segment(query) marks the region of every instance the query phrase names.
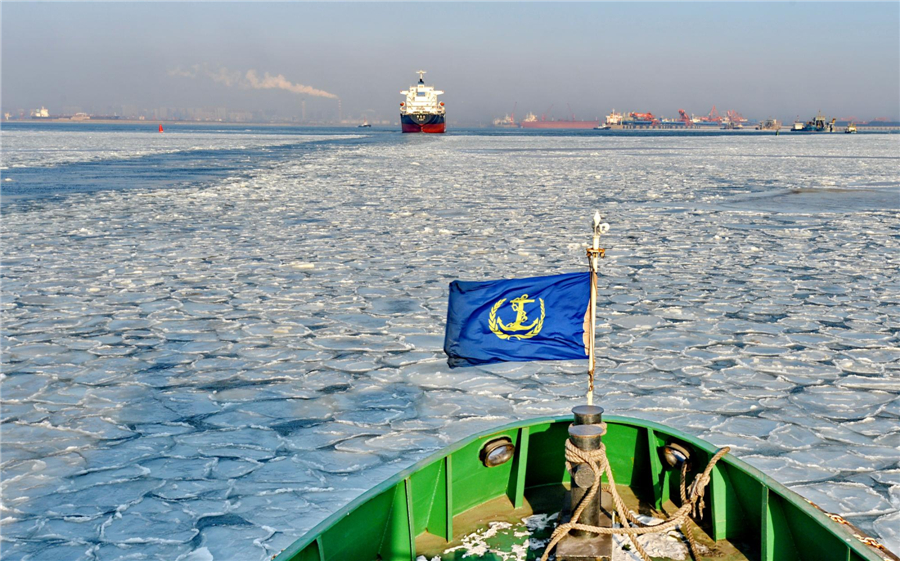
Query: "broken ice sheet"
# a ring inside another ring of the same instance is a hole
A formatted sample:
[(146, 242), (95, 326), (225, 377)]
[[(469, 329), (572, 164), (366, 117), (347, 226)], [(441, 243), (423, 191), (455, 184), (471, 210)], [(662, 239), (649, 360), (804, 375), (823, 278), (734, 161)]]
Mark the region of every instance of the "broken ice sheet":
[[(357, 144), (324, 136), (249, 129), (193, 131), (170, 135), (121, 130), (85, 135), (74, 130), (3, 130), (6, 177), (27, 166), (46, 191), (3, 201), (3, 370), (3, 504), (14, 512), (3, 554), (99, 559), (156, 558), (203, 561), (235, 558), (263, 561), (367, 489), (445, 443), (533, 415), (564, 415), (586, 392), (584, 361), (502, 364), (450, 371), (441, 352), (447, 283), (454, 279), (483, 280), (583, 270), (584, 223), (572, 215), (572, 200), (602, 200), (600, 211), (612, 226), (599, 280), (597, 401), (610, 412), (657, 420), (724, 446), (781, 481), (827, 493), (849, 512), (878, 512), (872, 526), (887, 543), (897, 543), (895, 483), (900, 360), (896, 337), (900, 308), (891, 296), (900, 253), (896, 208), (872, 205), (860, 193), (824, 194), (816, 178), (845, 179), (847, 158), (867, 157), (852, 182), (896, 184), (896, 138), (865, 134), (864, 143), (821, 145), (821, 137), (774, 144), (768, 138), (740, 138), (740, 149), (718, 137), (692, 137), (689, 158), (661, 155), (684, 152), (684, 137), (484, 135), (459, 132), (418, 146), (414, 167), (399, 135), (382, 135)], [(184, 157), (207, 171), (230, 165), (227, 174), (190, 178), (173, 188), (147, 179)], [(146, 523), (166, 514), (166, 498), (182, 504), (170, 522)], [(118, 508), (124, 518), (106, 525), (115, 543), (100, 541), (100, 528)], [(47, 532), (33, 542), (22, 532), (40, 524)], [(878, 500), (855, 478), (878, 482)], [(53, 191), (90, 183), (91, 193)], [(772, 190), (786, 181), (804, 196)], [(99, 545), (84, 553), (74, 541)], [(895, 197), (897, 187), (871, 188)], [(83, 522), (57, 523), (63, 515)]]

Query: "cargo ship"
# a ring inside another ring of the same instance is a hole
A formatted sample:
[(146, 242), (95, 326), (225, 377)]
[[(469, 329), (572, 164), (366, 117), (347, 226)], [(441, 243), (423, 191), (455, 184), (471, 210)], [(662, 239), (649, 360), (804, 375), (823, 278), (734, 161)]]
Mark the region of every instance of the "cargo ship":
[(593, 129), (599, 126), (600, 120), (584, 121), (575, 120), (574, 115), (571, 120), (548, 120), (545, 115), (539, 119), (533, 113), (529, 113), (521, 122), (521, 128), (546, 129)]
[(445, 92), (436, 89), (432, 86), (427, 86), (424, 82), (425, 71), (417, 71), (419, 78), (417, 85), (399, 93), (406, 96), (406, 101), (400, 104), (401, 109), (400, 113), (402, 130), (403, 133), (445, 133), (445, 110), (444, 103), (438, 101), (438, 96)]

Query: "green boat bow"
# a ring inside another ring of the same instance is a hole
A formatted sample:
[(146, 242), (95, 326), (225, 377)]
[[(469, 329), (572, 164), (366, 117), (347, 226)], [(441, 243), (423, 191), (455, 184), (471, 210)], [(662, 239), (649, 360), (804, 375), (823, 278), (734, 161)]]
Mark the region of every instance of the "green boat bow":
[[(563, 454), (571, 417), (548, 417), (519, 422), (471, 436), (399, 472), (346, 505), (278, 555), (275, 561), (414, 560), (419, 555), (438, 555), (460, 543), (462, 537), (493, 521), (515, 521), (534, 513), (557, 513), (571, 482)], [(826, 513), (755, 468), (728, 453), (713, 467), (701, 517), (693, 518), (694, 533), (713, 559), (840, 561), (895, 559), (891, 553), (868, 547), (857, 529)], [(718, 449), (710, 443), (657, 423), (627, 417), (607, 416), (603, 440), (618, 489), (629, 507), (642, 514), (667, 515), (678, 509), (681, 472), (669, 467), (662, 452), (671, 443), (684, 448), (693, 456), (689, 479), (700, 473)], [(482, 460), (485, 445), (505, 437), (516, 447), (509, 461), (488, 468)]]

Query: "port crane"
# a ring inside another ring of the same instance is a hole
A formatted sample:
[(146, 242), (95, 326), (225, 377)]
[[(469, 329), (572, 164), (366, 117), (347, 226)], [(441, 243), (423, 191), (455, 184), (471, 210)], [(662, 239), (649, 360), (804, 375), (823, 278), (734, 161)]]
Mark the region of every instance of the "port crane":
[(711, 110), (707, 116), (703, 117), (703, 116), (692, 119), (692, 122), (711, 123), (722, 123), (723, 119), (718, 112), (716, 107), (717, 106), (713, 105)]
[(692, 120), (683, 109), (678, 109), (679, 116), (679, 120), (683, 122), (686, 127), (690, 127), (694, 125)]
[(547, 112), (543, 113), (540, 120), (545, 121), (547, 120), (547, 116), (552, 110), (554, 106), (552, 103)]
[(629, 115), (630, 118), (637, 121), (648, 121), (652, 127), (659, 126), (660, 122), (658, 118), (651, 113), (650, 112), (644, 113), (631, 112)]
[(729, 110), (726, 112), (727, 120), (731, 123), (736, 125), (745, 123), (748, 120), (741, 115), (741, 114), (734, 110)]

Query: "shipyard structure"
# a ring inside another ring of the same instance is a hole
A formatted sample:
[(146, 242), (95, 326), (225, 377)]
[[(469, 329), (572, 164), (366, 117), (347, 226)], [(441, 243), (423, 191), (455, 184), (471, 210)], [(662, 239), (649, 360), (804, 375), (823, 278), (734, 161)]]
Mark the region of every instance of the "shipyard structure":
[(572, 112), (569, 119), (558, 119), (548, 115), (553, 106), (539, 117), (533, 113), (529, 113), (518, 123), (515, 119), (515, 111), (493, 121), (494, 126), (500, 128), (552, 129), (596, 129), (600, 130), (621, 129), (660, 129), (693, 128), (742, 129), (748, 120), (732, 109), (721, 116), (714, 105), (709, 114), (700, 116), (687, 114), (683, 109), (678, 109), (678, 117), (671, 119), (655, 115), (650, 112), (630, 112), (620, 113), (614, 110), (603, 120), (578, 120)]
[[(714, 105), (708, 114), (700, 115), (689, 114), (683, 109), (679, 109), (677, 118), (668, 118), (655, 115), (650, 112), (627, 112), (621, 113), (614, 110), (606, 116), (604, 120), (577, 120), (573, 113), (569, 119), (559, 119), (548, 117), (549, 111), (539, 117), (533, 113), (529, 113), (518, 123), (515, 118), (515, 111), (493, 121), (494, 126), (500, 128), (549, 129), (584, 129), (607, 130), (658, 129), (707, 130), (741, 130), (747, 127), (759, 131), (780, 131), (784, 125), (780, 120), (771, 117), (752, 123), (735, 110), (729, 110), (721, 114)], [(842, 130), (849, 133), (857, 132), (860, 128), (873, 131), (890, 131), (900, 129), (900, 123), (890, 121), (886, 118), (877, 118), (872, 121), (860, 121), (853, 117), (847, 117), (839, 119), (826, 117), (819, 112), (814, 118), (804, 122), (798, 118), (792, 125), (786, 128), (792, 132), (836, 132)]]
[(628, 112), (624, 114), (613, 111), (606, 117), (605, 122), (597, 127), (601, 130), (620, 129), (685, 129), (689, 128), (708, 129), (728, 129), (733, 130), (742, 129), (748, 121), (736, 111), (729, 111), (723, 116), (719, 114), (714, 105), (709, 114), (704, 116), (688, 115), (684, 109), (679, 109), (677, 118), (668, 118), (657, 116), (650, 112)]

